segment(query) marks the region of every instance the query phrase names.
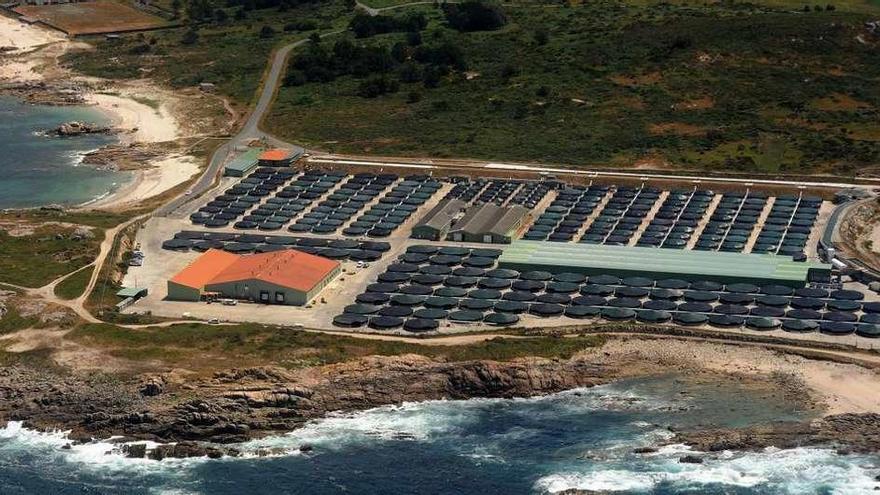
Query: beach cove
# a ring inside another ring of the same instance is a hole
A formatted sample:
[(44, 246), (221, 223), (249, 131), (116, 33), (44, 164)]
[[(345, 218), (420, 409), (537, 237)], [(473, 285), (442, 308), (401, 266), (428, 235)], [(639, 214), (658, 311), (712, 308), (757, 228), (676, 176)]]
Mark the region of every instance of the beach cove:
[[(199, 172), (201, 162), (181, 148), (181, 139), (186, 138), (192, 129), (183, 130), (179, 117), (187, 112), (181, 106), (182, 99), (148, 82), (115, 83), (79, 76), (58, 65), (58, 57), (69, 50), (91, 49), (85, 43), (67, 40), (62, 34), (41, 27), (25, 25), (14, 19), (0, 15), (0, 44), (10, 48), (0, 61), (0, 106), (4, 121), (0, 126), (0, 172), (0, 208), (26, 208), (54, 204), (112, 209), (131, 206), (161, 194), (186, 181)], [(114, 132), (62, 138), (46, 135), (42, 132), (73, 120), (110, 127)], [(133, 157), (118, 163), (114, 160), (94, 160), (86, 154), (108, 152), (114, 157), (133, 150)], [(52, 105), (53, 92), (77, 104)], [(45, 98), (48, 104), (39, 104)]]

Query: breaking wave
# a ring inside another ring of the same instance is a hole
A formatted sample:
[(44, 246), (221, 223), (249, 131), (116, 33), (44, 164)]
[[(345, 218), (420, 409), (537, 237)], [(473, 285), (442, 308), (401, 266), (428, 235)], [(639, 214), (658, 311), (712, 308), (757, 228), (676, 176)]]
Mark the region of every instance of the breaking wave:
[(829, 449), (803, 448), (784, 450), (769, 449), (763, 452), (743, 454), (724, 453), (716, 457), (706, 456), (703, 464), (678, 463), (678, 455), (668, 456), (689, 451), (685, 446), (674, 446), (665, 451), (661, 450), (645, 463), (633, 460), (632, 465), (606, 469), (561, 472), (542, 477), (535, 484), (536, 491), (543, 493), (558, 493), (571, 490), (614, 491), (641, 493), (662, 487), (670, 491), (675, 489), (692, 491), (713, 486), (722, 487), (760, 488), (762, 493), (791, 494), (816, 493), (830, 493), (838, 495), (863, 494), (873, 491), (877, 483), (874, 479), (877, 471), (876, 459), (842, 456)]

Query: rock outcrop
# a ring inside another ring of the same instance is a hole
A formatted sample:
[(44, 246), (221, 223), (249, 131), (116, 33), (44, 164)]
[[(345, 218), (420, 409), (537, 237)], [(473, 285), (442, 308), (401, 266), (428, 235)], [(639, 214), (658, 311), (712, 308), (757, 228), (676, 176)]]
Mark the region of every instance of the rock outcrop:
[(114, 132), (111, 128), (106, 126), (102, 126), (92, 123), (72, 121), (60, 125), (51, 131), (55, 135), (63, 137), (71, 137), (90, 134), (108, 134)]
[(706, 452), (714, 452), (726, 450), (751, 451), (761, 450), (767, 447), (788, 448), (817, 445), (834, 446), (846, 452), (857, 452), (864, 453), (880, 451), (880, 414), (843, 414), (830, 416), (810, 422), (785, 421), (736, 429), (708, 429), (684, 432), (678, 432), (671, 442), (688, 444), (698, 450)]

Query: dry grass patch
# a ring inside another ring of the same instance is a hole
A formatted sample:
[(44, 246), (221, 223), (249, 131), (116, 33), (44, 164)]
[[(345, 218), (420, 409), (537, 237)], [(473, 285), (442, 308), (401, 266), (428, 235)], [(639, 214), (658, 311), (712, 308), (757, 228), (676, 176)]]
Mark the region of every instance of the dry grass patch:
[(707, 96), (703, 96), (703, 97), (686, 100), (674, 104), (672, 109), (681, 111), (702, 110), (713, 108), (715, 103), (711, 97)]
[(706, 130), (702, 127), (690, 124), (678, 122), (666, 122), (664, 123), (656, 123), (650, 124), (648, 129), (651, 134), (656, 135), (671, 135), (694, 136), (706, 135)]
[(818, 110), (827, 111), (854, 111), (873, 108), (870, 104), (855, 99), (848, 95), (837, 93), (833, 93), (826, 97), (811, 101), (811, 107)]
[(620, 74), (609, 77), (611, 81), (619, 85), (629, 87), (634, 87), (657, 84), (662, 80), (662, 73), (655, 71), (639, 75), (628, 75)]

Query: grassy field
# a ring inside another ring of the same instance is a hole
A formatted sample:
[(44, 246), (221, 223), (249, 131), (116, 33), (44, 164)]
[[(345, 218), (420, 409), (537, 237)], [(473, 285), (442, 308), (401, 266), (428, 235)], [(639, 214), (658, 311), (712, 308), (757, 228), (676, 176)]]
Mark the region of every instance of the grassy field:
[[(363, 78), (344, 76), (329, 82), (283, 87), (266, 125), (274, 134), (326, 151), (392, 155), (418, 155), (537, 161), (596, 166), (643, 166), (772, 173), (831, 172), (850, 175), (880, 161), (880, 145), (871, 128), (880, 116), (880, 41), (859, 42), (857, 36), (866, 34), (864, 23), (879, 11), (863, 1), (838, 4), (836, 11), (801, 11), (802, 3), (773, 1), (771, 7), (728, 3), (708, 4), (626, 3), (603, 0), (571, 7), (525, 3), (503, 4), (509, 23), (499, 31), (460, 33), (445, 26), (441, 14), (434, 9), (428, 29), (422, 33), (423, 45), (451, 42), (463, 49), (468, 69), (450, 72), (435, 89), (401, 81), (398, 92), (368, 99), (357, 94)], [(404, 34), (388, 34), (357, 41), (369, 45), (390, 46), (403, 40)], [(547, 36), (539, 43), (538, 31)]]
[(435, 346), (359, 339), (256, 325), (214, 326), (194, 323), (161, 328), (150, 328), (135, 331), (106, 324), (89, 324), (81, 326), (67, 336), (80, 343), (106, 350), (116, 357), (140, 360), (157, 360), (168, 366), (184, 366), (188, 369), (212, 368), (233, 363), (237, 366), (257, 365), (271, 363), (290, 368), (295, 368), (340, 362), (368, 355), (398, 355), (412, 353), (458, 361), (477, 359), (508, 360), (528, 356), (567, 358), (580, 351), (600, 345), (605, 340), (600, 337), (513, 339), (498, 339), (466, 346)]
[(73, 274), (55, 286), (54, 292), (56, 296), (66, 300), (72, 300), (82, 295), (90, 279), (93, 272), (93, 268), (85, 268)]
[(0, 230), (0, 282), (4, 282), (27, 287), (39, 287), (64, 274), (69, 273), (93, 261), (98, 252), (99, 245), (103, 237), (103, 231), (95, 229), (95, 237), (91, 239), (74, 240), (71, 236), (75, 228), (67, 226), (50, 225), (37, 227), (32, 234), (12, 236), (4, 230)]

